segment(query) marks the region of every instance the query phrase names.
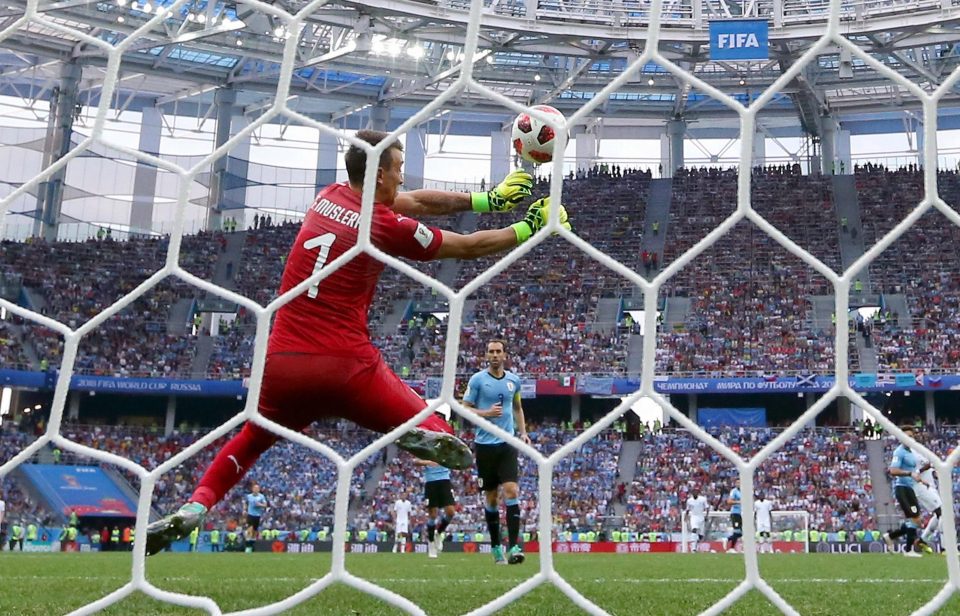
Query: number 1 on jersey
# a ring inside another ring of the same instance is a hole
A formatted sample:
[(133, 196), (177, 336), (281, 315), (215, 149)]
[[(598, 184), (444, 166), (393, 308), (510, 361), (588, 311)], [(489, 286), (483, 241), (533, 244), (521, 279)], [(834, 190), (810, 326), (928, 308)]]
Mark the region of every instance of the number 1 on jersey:
[[(322, 270), (329, 256), (330, 250), (337, 237), (335, 233), (327, 233), (305, 241), (303, 245), (303, 249), (310, 250), (319, 247), (319, 251), (315, 263), (313, 271), (314, 276)], [(310, 286), (308, 290), (308, 298), (317, 298), (319, 287), (319, 281)]]

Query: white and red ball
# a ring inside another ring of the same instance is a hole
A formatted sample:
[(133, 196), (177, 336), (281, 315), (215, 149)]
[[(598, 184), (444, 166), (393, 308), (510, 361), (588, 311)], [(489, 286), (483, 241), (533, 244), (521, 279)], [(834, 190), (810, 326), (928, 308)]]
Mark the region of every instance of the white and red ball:
[[(553, 158), (556, 139), (556, 132), (554, 128), (530, 114), (523, 112), (517, 116), (513, 123), (512, 136), (513, 147), (518, 155), (526, 161), (536, 164), (549, 163)], [(538, 105), (531, 108), (548, 116), (553, 115), (558, 116), (558, 120), (564, 121), (563, 113), (548, 105)]]

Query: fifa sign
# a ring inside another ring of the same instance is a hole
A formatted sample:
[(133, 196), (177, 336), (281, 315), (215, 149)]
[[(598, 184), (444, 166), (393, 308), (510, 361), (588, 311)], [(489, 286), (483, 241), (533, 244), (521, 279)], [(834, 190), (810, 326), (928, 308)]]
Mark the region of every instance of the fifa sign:
[(710, 22), (710, 60), (765, 60), (769, 58), (768, 25), (766, 20), (749, 19), (751, 20), (722, 20)]

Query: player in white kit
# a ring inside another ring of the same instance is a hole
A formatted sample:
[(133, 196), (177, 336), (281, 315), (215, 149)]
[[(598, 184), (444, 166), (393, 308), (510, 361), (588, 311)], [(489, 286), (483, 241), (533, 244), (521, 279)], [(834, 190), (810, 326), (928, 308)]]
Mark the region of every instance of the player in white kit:
[(932, 515), (921, 535), (921, 539), (926, 546), (927, 551), (939, 529), (942, 510), (942, 502), (938, 492), (934, 470), (929, 461), (925, 461), (920, 467), (920, 481), (915, 484), (914, 491), (921, 507)]
[(412, 505), (404, 494), (394, 502), (395, 530), (395, 543), (393, 549), (394, 554), (398, 552), (402, 553), (406, 552), (407, 537), (409, 533), (409, 520), (412, 509)]
[(693, 536), (691, 552), (696, 553), (698, 550), (698, 544), (703, 541), (705, 530), (705, 521), (707, 513), (709, 509), (709, 504), (705, 496), (699, 493), (699, 490), (694, 490), (688, 498), (686, 502), (686, 510), (689, 521), (689, 532)]
[(766, 499), (761, 493), (754, 504), (757, 531), (759, 536), (758, 547), (758, 552), (774, 553), (771, 539), (772, 522), (771, 513), (773, 509), (773, 501)]

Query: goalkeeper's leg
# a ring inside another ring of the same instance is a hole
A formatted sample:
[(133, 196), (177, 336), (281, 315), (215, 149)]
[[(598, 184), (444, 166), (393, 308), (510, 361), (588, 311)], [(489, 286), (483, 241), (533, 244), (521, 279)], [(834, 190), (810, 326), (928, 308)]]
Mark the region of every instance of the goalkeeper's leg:
[[(418, 395), (391, 370), (382, 359), (378, 358), (375, 363), (368, 366), (350, 382), (351, 392), (349, 403), (350, 413), (341, 415), (364, 427), (382, 433), (391, 431), (422, 411), (426, 405), (425, 401)], [(450, 425), (434, 413), (396, 441), (397, 446), (424, 460), (429, 460), (451, 469), (461, 470), (473, 466), (473, 456), (469, 447), (454, 435)]]

